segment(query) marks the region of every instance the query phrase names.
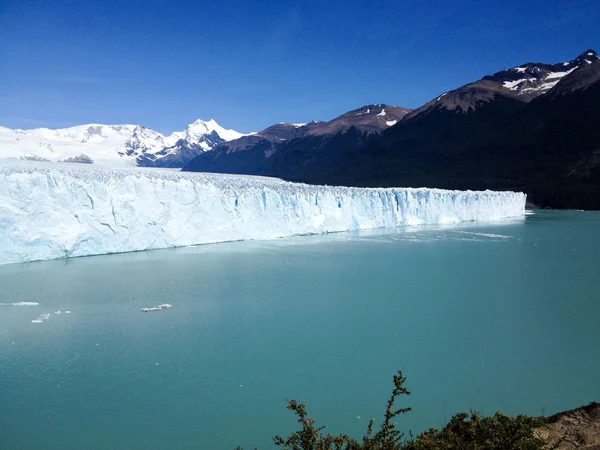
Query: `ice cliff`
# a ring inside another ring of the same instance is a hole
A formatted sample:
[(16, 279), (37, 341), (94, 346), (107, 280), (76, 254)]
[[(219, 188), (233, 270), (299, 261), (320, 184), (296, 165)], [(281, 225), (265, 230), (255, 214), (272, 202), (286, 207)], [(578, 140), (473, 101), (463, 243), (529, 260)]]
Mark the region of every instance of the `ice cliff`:
[(454, 191), (434, 189), (367, 189), (296, 184), (274, 179), (216, 174), (184, 173), (158, 169), (104, 169), (82, 165), (67, 165), (0, 160), (0, 264), (152, 249), (236, 240), (265, 239), (296, 235), (421, 224), (435, 224), (523, 216), (526, 196), (522, 193)]

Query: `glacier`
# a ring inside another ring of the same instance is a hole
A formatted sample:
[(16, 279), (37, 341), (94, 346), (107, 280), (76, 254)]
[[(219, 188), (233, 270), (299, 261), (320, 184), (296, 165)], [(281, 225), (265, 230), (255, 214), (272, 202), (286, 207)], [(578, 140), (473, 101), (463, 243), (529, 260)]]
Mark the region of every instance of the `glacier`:
[(452, 223), (524, 216), (526, 194), (515, 192), (473, 191), (456, 191), (422, 188), (355, 188), (298, 184), (272, 178), (232, 175), (181, 172), (166, 169), (130, 168), (104, 168), (80, 164), (65, 164), (0, 160), (0, 264), (135, 251), (239, 240), (268, 239), (299, 235), (413, 225)]

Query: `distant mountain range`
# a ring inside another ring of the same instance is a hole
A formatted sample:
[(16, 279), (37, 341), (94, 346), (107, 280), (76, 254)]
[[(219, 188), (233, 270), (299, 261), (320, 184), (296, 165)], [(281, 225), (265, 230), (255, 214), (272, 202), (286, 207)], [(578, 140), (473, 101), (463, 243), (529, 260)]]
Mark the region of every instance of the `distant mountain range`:
[(338, 134), (343, 134), (352, 129), (366, 136), (377, 134), (401, 121), (411, 110), (382, 104), (366, 106), (346, 113), (328, 122), (314, 121), (307, 124), (298, 124), (280, 123), (269, 127), (257, 133), (217, 145), (209, 154), (201, 155), (185, 166), (184, 170), (210, 172), (244, 174), (266, 174), (265, 169), (273, 159), (278, 160), (275, 156), (291, 142), (320, 142)]
[(440, 95), (415, 110), (382, 104), (366, 105), (327, 122), (315, 121), (304, 124), (278, 123), (256, 133), (244, 134), (222, 128), (214, 120), (194, 122), (184, 131), (165, 136), (148, 128), (132, 125), (85, 125), (58, 130), (12, 130), (0, 127), (0, 157), (72, 162), (183, 168), (192, 171), (261, 175), (317, 184), (361, 186), (437, 187), (455, 189), (523, 190), (532, 202), (541, 207), (600, 209), (600, 59), (595, 51), (589, 49), (573, 60), (556, 64), (527, 63), (501, 71)]
[(96, 163), (106, 165), (130, 165), (160, 167), (181, 167), (199, 154), (210, 150), (215, 146), (224, 142), (240, 138), (245, 134), (225, 129), (213, 120), (206, 121), (198, 120), (188, 126), (184, 131), (165, 136), (151, 129), (137, 125), (111, 125), (91, 124), (53, 130), (45, 128), (27, 130), (0, 128), (0, 158), (15, 158), (59, 162)]
[[(528, 63), (493, 74), (449, 92), (443, 93), (416, 110), (393, 109), (387, 105), (371, 105), (339, 117), (340, 127), (317, 125), (309, 132), (266, 145), (263, 141), (229, 152), (224, 147), (236, 147), (236, 141), (231, 141), (193, 159), (183, 170), (242, 173), (280, 177), (288, 180), (322, 184), (360, 186), (422, 186), (456, 189), (472, 189), (521, 190), (527, 193), (531, 202), (541, 207), (600, 209), (600, 59), (594, 50), (588, 50), (571, 61), (556, 64)], [(343, 122), (342, 118), (350, 116), (363, 117), (359, 112), (364, 112), (370, 123)], [(401, 113), (382, 121), (376, 121), (382, 110)]]

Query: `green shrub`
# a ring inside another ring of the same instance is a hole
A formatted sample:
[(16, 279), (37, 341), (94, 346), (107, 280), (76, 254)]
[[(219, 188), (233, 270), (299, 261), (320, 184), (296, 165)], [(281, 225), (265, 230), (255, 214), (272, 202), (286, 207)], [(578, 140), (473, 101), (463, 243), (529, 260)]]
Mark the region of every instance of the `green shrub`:
[(424, 432), (414, 440), (407, 442), (400, 448), (404, 450), (424, 450), (428, 449), (451, 450), (457, 449), (464, 450), (538, 450), (544, 447), (545, 442), (534, 435), (533, 428), (543, 425), (543, 420), (520, 415), (515, 418), (496, 412), (493, 416), (483, 417), (478, 413), (473, 411), (469, 414), (461, 413), (454, 415), (446, 426), (440, 431), (433, 429)]
[(374, 419), (370, 421), (365, 435), (359, 440), (343, 435), (334, 436), (322, 433), (323, 427), (317, 427), (315, 420), (309, 417), (305, 405), (291, 400), (287, 407), (297, 416), (301, 429), (292, 433), (286, 438), (278, 436), (273, 437), (275, 445), (288, 450), (458, 450), (542, 450), (545, 442), (535, 436), (533, 430), (544, 423), (544, 419), (527, 417), (520, 415), (514, 418), (498, 413), (488, 417), (483, 417), (477, 412), (455, 414), (442, 430), (431, 429), (414, 438), (405, 438), (404, 434), (397, 429), (393, 420), (395, 417), (410, 411), (410, 407), (394, 409), (394, 405), (399, 396), (411, 394), (404, 386), (406, 379), (400, 370), (393, 378), (394, 388), (387, 403), (384, 420), (377, 432), (373, 434)]

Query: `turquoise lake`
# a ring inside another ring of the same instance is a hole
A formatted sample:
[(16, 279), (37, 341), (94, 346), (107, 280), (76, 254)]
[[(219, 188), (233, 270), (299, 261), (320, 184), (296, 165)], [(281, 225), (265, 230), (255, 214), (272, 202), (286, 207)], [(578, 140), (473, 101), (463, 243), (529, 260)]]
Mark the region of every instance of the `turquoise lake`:
[[(550, 414), (600, 400), (600, 212), (537, 211), (524, 219), (447, 227), (429, 227), (300, 237), (270, 241), (237, 242), (177, 249), (0, 266), (0, 303), (39, 302), (39, 306), (0, 306), (0, 449), (188, 449), (272, 448), (271, 435), (286, 435), (298, 427), (285, 402), (291, 398), (307, 404), (309, 414), (330, 432), (362, 435), (371, 416), (381, 420), (397, 369), (404, 371), (412, 395), (397, 405), (414, 407), (398, 420), (401, 430), (417, 432), (448, 420), (453, 413), (475, 409), (489, 415), (498, 410), (511, 414)], [(171, 302), (171, 310), (142, 313), (139, 308)], [(44, 312), (51, 316), (40, 323), (31, 323)]]

